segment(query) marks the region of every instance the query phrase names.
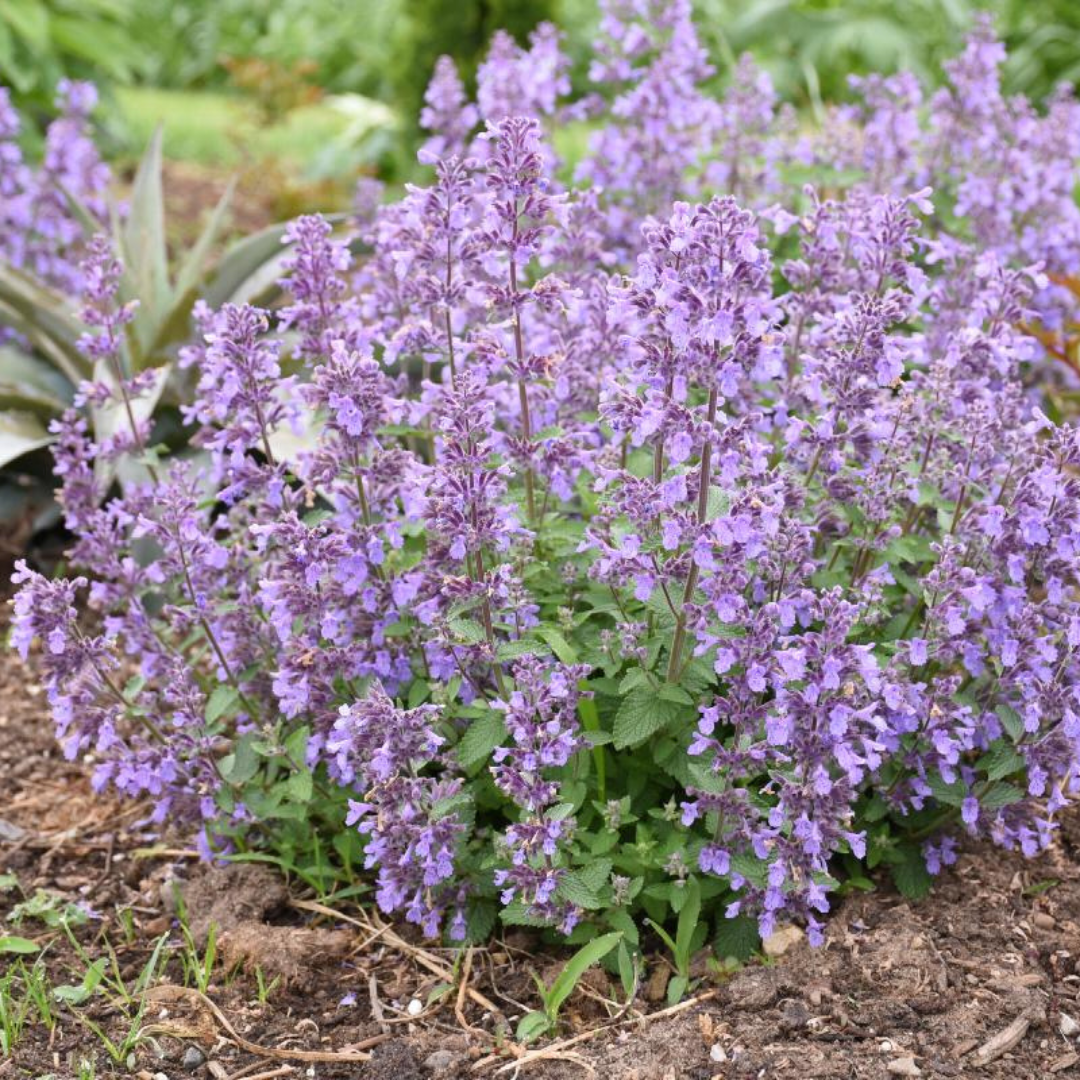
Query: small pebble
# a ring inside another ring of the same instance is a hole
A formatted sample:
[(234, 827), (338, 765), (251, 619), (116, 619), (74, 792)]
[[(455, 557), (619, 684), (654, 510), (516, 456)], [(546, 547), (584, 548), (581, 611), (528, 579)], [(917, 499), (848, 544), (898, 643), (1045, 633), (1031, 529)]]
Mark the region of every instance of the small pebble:
[(206, 1060), (205, 1055), (201, 1049), (195, 1045), (189, 1045), (185, 1050), (182, 1060), (182, 1065), (184, 1069), (192, 1071), (200, 1067)]
[(710, 1050), (710, 1060), (716, 1063), (722, 1063), (727, 1061), (728, 1057), (723, 1047), (720, 1043), (715, 1043)]
[(457, 1056), (453, 1051), (446, 1049), (442, 1049), (434, 1052), (425, 1059), (422, 1066), (427, 1070), (434, 1072), (441, 1072), (451, 1067), (457, 1061)]
[(409, 1015), (414, 1017), (420, 1015), (423, 1010), (423, 1004), (419, 999), (413, 998), (410, 1001), (407, 1007), (407, 1012)]
[(1049, 914), (1040, 911), (1035, 913), (1032, 920), (1035, 926), (1044, 930), (1053, 930), (1056, 926), (1056, 920)]
[(910, 1056), (895, 1059), (887, 1064), (886, 1068), (891, 1075), (905, 1077), (917, 1077), (923, 1074), (915, 1062), (914, 1058)]
[(1059, 1018), (1058, 1027), (1061, 1034), (1067, 1038), (1070, 1038), (1080, 1032), (1080, 1024), (1076, 1019), (1065, 1013), (1061, 1013)]

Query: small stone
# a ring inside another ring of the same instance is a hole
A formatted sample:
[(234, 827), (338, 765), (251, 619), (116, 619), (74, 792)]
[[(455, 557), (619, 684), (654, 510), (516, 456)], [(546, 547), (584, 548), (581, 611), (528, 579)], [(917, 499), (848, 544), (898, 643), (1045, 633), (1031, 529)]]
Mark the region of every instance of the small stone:
[(1051, 915), (1040, 911), (1035, 913), (1032, 920), (1035, 926), (1043, 930), (1051, 930), (1055, 929), (1057, 924), (1055, 919)]
[(15, 843), (22, 839), (26, 834), (26, 830), (17, 824), (8, 820), (0, 818), (0, 841), (7, 843)]
[(1058, 1025), (1059, 1031), (1064, 1037), (1070, 1038), (1080, 1032), (1080, 1024), (1076, 1019), (1065, 1013), (1061, 1013), (1059, 1019)]
[(457, 1056), (453, 1051), (446, 1049), (440, 1049), (429, 1055), (423, 1062), (423, 1067), (427, 1070), (437, 1073), (449, 1069), (457, 1060)]
[(886, 1068), (891, 1075), (905, 1077), (917, 1077), (923, 1074), (915, 1062), (914, 1058), (910, 1056), (895, 1059), (887, 1064)]
[(728, 1060), (728, 1056), (721, 1043), (715, 1043), (710, 1050), (710, 1060), (715, 1063), (723, 1063)]
[(192, 1071), (198, 1068), (205, 1062), (206, 1058), (202, 1050), (197, 1045), (189, 1045), (185, 1050), (181, 1062), (184, 1069)]
[(419, 999), (414, 998), (409, 1001), (407, 1008), (408, 1015), (415, 1017), (420, 1015), (423, 1010), (423, 1004)]
[(773, 958), (781, 956), (804, 939), (805, 934), (799, 927), (788, 925), (779, 928), (763, 940), (762, 947), (765, 955)]
[(879, 1051), (882, 1053), (892, 1053), (896, 1048), (891, 1040), (885, 1039), (879, 1043)]

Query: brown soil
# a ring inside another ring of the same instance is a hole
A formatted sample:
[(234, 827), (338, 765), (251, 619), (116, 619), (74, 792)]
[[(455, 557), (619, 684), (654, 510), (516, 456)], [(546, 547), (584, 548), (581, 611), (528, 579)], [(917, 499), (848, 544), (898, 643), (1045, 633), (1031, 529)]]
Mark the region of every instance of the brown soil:
[[(1035, 861), (977, 846), (968, 850), (927, 901), (910, 905), (883, 884), (876, 893), (846, 899), (832, 918), (826, 947), (813, 951), (801, 940), (775, 962), (755, 963), (723, 980), (704, 971), (693, 998), (676, 1012), (658, 1013), (663, 960), (653, 959), (649, 984), (629, 1009), (603, 975), (595, 971), (564, 1009), (564, 1026), (548, 1057), (515, 1058), (511, 1040), (495, 1036), (499, 1013), (511, 1023), (536, 1002), (530, 972), (548, 973), (558, 961), (520, 933), (472, 954), (455, 970), (452, 950), (424, 951), (404, 929), (385, 927), (355, 907), (327, 915), (268, 868), (250, 864), (214, 869), (200, 865), (175, 837), (161, 843), (144, 823), (145, 808), (93, 795), (85, 764), (65, 762), (55, 748), (42, 694), (11, 652), (0, 652), (0, 874), (16, 874), (20, 890), (0, 891), (0, 928), (38, 941), (53, 984), (79, 984), (87, 966), (63, 935), (38, 921), (6, 922), (14, 905), (40, 888), (92, 908), (93, 917), (73, 934), (90, 959), (115, 951), (115, 969), (130, 989), (161, 935), (168, 935), (168, 958), (141, 1022), (147, 1034), (128, 1064), (114, 1064), (87, 1020), (117, 1041), (127, 1032), (134, 1006), (100, 991), (80, 1006), (57, 1006), (55, 1028), (29, 1021), (10, 1059), (0, 1059), (0, 1078), (77, 1076), (79, 1061), (93, 1061), (96, 1075), (234, 1080), (241, 1076), (431, 1080), (515, 1075), (553, 1080), (590, 1076), (614, 1080), (661, 1080), (964, 1077), (1010, 1080), (1080, 1076), (1080, 969), (1080, 872), (1073, 856), (1080, 845), (1080, 812), (1067, 817), (1056, 848)], [(204, 998), (184, 989), (184, 937), (176, 916), (179, 891), (200, 956), (214, 921), (218, 958)], [(370, 1062), (349, 1061), (374, 1040)], [(0, 954), (0, 979), (13, 958)], [(260, 1001), (259, 980), (274, 988)]]

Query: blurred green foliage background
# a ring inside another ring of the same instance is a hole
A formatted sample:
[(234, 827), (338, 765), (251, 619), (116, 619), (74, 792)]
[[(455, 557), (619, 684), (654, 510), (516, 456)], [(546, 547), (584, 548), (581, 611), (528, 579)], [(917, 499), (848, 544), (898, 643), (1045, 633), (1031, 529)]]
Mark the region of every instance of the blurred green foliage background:
[[(178, 161), (222, 168), (271, 160), (317, 184), (367, 168), (395, 178), (409, 173), (423, 91), (438, 54), (449, 52), (470, 79), (493, 31), (504, 26), (521, 41), (538, 21), (551, 18), (564, 28), (576, 88), (586, 88), (590, 42), (599, 17), (596, 0), (0, 0), (0, 80), (11, 87), (18, 104), (45, 120), (57, 80), (65, 75), (95, 79), (107, 94), (102, 116), (118, 153), (137, 153), (157, 123), (166, 125), (166, 155)], [(933, 81), (943, 59), (956, 52), (978, 9), (990, 10), (1011, 51), (1007, 74), (1010, 89), (1043, 98), (1058, 81), (1080, 82), (1080, 0), (695, 0), (700, 30), (722, 79), (739, 53), (750, 49), (774, 78), (781, 95), (809, 110), (844, 96), (848, 73), (908, 68)]]

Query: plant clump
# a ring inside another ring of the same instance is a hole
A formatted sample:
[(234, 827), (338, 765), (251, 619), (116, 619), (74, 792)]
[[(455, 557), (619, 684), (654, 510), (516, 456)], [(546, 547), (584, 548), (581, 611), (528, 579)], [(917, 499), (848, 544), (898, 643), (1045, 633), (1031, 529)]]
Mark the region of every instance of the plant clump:
[[(13, 643), (38, 657), (64, 752), (94, 761), (94, 784), (150, 800), (156, 822), (195, 829), (207, 859), (262, 846), (322, 886), (333, 873), (370, 882), (380, 908), (450, 939), (484, 938), (499, 917), (583, 940), (615, 930), (633, 947), (644, 919), (671, 926), (689, 901), (729, 956), (794, 917), (820, 942), (831, 895), (887, 865), (902, 893), (918, 897), (968, 833), (1031, 854), (1047, 846), (1080, 764), (1080, 434), (1050, 410), (1040, 389), (1058, 377), (1027, 325), (1060, 326), (1071, 294), (1054, 283), (1080, 264), (1080, 214), (1072, 197), (1080, 108), (1061, 94), (1042, 112), (1000, 93), (1001, 48), (982, 25), (929, 102), (911, 78), (866, 79), (818, 132), (801, 133), (748, 59), (720, 101), (699, 90), (709, 71), (685, 2), (608, 3), (592, 70), (597, 92), (572, 105), (551, 27), (524, 49), (503, 38), (480, 70), (479, 112), (442, 61), (422, 115), (431, 180), (357, 216), (362, 257), (320, 217), (301, 218), (288, 231), (282, 307), (200, 304), (180, 362), (194, 370), (190, 449), (167, 456), (138, 402), (150, 384), (126, 366), (124, 324), (132, 312), (108, 243), (92, 243), (80, 270), (95, 377), (55, 426), (55, 453), (74, 576), (53, 580), (20, 563)], [(548, 136), (587, 116), (592, 146), (568, 183)], [(83, 411), (110, 400), (129, 421), (92, 441)]]

